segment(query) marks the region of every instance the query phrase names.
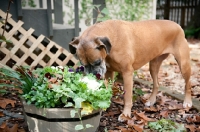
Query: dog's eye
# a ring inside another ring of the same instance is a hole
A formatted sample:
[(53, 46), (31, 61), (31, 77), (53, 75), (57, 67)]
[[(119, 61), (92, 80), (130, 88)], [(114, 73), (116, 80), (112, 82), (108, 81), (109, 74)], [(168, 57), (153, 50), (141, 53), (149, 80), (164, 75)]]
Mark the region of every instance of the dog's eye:
[(92, 64), (95, 66), (100, 66), (101, 64), (101, 60), (100, 59), (96, 61)]

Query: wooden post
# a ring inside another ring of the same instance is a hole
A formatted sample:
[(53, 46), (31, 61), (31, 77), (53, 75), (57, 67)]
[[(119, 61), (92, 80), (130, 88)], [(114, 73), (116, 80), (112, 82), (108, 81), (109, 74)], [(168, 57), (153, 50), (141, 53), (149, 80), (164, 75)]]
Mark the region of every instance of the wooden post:
[(48, 24), (47, 22), (49, 31), (49, 36), (47, 37), (52, 38), (53, 36), (53, 32), (52, 19), (52, 13), (51, 4), (51, 0), (47, 0), (47, 12)]
[(42, 8), (43, 8), (43, 0), (39, 0), (39, 7)]
[(78, 0), (74, 0), (74, 5), (75, 19), (75, 35), (76, 37), (79, 36), (79, 16), (78, 12), (79, 12), (78, 4)]
[(183, 29), (185, 26), (185, 8), (183, 4), (183, 3), (182, 1), (181, 12), (181, 23), (180, 24)]
[(53, 0), (54, 4), (54, 15), (55, 23), (59, 24), (63, 24), (63, 11), (62, 0)]
[(164, 19), (169, 19), (170, 11), (170, 0), (165, 0), (164, 13)]
[(17, 12), (18, 20), (22, 20), (22, 9), (21, 0), (16, 0), (17, 8)]

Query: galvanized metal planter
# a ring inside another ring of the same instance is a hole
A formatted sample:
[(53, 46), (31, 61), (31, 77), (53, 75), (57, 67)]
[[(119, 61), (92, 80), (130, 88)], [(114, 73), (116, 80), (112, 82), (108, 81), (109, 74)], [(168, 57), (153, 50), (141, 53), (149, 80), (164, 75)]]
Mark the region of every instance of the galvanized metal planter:
[[(23, 100), (25, 118), (27, 122), (28, 126), (30, 132), (75, 132), (75, 126), (78, 124), (80, 124), (80, 119), (79, 121), (78, 115), (71, 119), (70, 112), (73, 108), (37, 108), (33, 105), (29, 105)], [(82, 120), (85, 127), (86, 124), (90, 124), (94, 126), (95, 127), (88, 128), (86, 129), (85, 132), (90, 132), (95, 132), (99, 125), (101, 114), (100, 116), (101, 112), (99, 111), (94, 111), (92, 114), (88, 115), (82, 117)], [(83, 132), (85, 131), (81, 130), (78, 132)]]

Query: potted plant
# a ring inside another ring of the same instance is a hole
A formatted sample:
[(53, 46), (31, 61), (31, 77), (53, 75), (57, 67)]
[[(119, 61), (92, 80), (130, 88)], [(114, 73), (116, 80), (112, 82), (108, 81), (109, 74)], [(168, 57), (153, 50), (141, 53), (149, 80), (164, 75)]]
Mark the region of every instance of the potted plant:
[(112, 82), (107, 82), (103, 80), (98, 76), (97, 77), (91, 74), (86, 75), (83, 73), (84, 67), (79, 67), (76, 69), (65, 67), (58, 66), (56, 67), (52, 66), (48, 66), (43, 68), (39, 68), (32, 70), (28, 68), (23, 67), (19, 67), (15, 70), (7, 67), (0, 68), (0, 73), (6, 80), (10, 80), (10, 84), (5, 84), (0, 86), (5, 86), (20, 87), (23, 92), (21, 96), (24, 107), (25, 116), (27, 121), (28, 126), (30, 131), (45, 132), (60, 131), (58, 132), (83, 131), (87, 129), (86, 131), (95, 131), (99, 125), (100, 117), (101, 110), (104, 110), (110, 106), (112, 93)]

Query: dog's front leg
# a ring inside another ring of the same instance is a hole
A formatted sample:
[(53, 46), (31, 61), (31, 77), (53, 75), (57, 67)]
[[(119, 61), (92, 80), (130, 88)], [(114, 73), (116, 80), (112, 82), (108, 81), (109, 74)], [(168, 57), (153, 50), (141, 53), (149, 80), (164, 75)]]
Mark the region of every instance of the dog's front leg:
[(133, 91), (132, 93), (133, 83), (133, 70), (130, 71), (122, 72), (122, 76), (124, 81), (124, 93), (125, 91), (124, 98), (124, 108), (122, 113), (119, 117), (118, 120), (122, 122), (124, 121), (121, 117), (122, 115), (131, 117), (132, 100), (132, 95)]

